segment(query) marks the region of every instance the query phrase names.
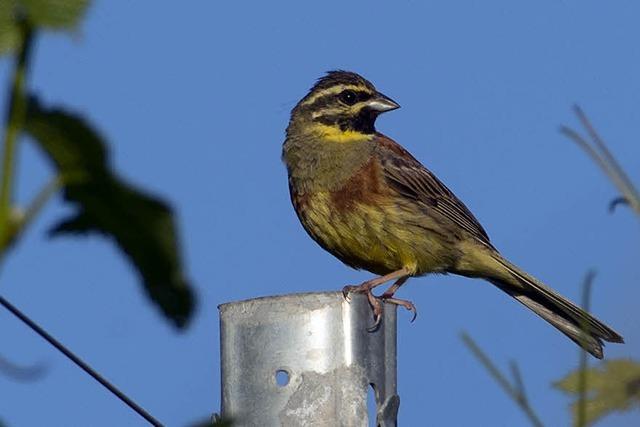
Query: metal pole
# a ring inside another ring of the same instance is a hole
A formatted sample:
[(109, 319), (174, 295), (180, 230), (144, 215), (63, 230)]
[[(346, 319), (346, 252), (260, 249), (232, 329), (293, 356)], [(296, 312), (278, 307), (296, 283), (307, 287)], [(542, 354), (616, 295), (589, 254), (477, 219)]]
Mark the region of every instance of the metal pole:
[(374, 389), (376, 404), (376, 425), (382, 427), (396, 427), (399, 402), (396, 384), (396, 306), (386, 305), (382, 324), (376, 332), (367, 332), (373, 321), (371, 309), (364, 295), (350, 295), (350, 302), (344, 299), (341, 292), (284, 295), (230, 303), (220, 305), (222, 393), (222, 416), (232, 418), (235, 426), (260, 426), (366, 427), (370, 425), (367, 409), (367, 393), (370, 386)]

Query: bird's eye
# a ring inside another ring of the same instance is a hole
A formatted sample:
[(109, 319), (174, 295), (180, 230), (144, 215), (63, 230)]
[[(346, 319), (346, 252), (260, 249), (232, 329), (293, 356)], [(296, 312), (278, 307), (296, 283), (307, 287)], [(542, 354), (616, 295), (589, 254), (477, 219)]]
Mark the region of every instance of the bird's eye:
[(357, 100), (357, 96), (355, 92), (351, 90), (344, 90), (346, 91), (341, 92), (339, 96), (340, 100), (347, 105), (353, 105), (355, 104)]

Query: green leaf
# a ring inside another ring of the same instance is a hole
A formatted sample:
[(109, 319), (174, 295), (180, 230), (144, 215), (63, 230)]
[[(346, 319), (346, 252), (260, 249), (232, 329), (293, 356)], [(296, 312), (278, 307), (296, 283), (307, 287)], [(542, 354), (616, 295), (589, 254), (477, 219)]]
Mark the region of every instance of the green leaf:
[[(614, 411), (627, 411), (635, 407), (640, 407), (640, 362), (626, 359), (604, 361), (599, 367), (588, 369), (587, 376), (586, 423), (591, 424), (606, 415)], [(577, 369), (553, 385), (570, 395), (579, 396), (579, 379), (580, 373)], [(578, 401), (571, 405), (575, 420), (577, 415)]]
[(185, 326), (194, 309), (194, 296), (184, 275), (179, 251), (178, 238), (171, 209), (164, 201), (143, 192), (124, 182), (111, 171), (108, 154), (102, 139), (85, 120), (78, 116), (62, 110), (42, 108), (36, 98), (32, 98), (29, 102), (25, 128), (53, 163), (63, 178), (65, 200), (77, 207), (76, 212), (61, 221), (51, 230), (52, 234), (99, 232), (114, 239), (122, 251), (126, 254), (141, 276), (148, 295), (179, 328)]
[(85, 13), (89, 4), (89, 0), (0, 0), (0, 54), (8, 52), (16, 48), (19, 42), (19, 35), (18, 24), (19, 20), (24, 19), (33, 27), (54, 30), (72, 30), (78, 25)]

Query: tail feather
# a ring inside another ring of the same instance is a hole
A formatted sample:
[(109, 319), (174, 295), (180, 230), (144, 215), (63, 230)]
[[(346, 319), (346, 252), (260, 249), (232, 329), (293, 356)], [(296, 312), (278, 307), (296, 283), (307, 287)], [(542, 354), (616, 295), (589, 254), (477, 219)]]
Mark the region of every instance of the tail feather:
[(496, 253), (493, 257), (509, 274), (512, 280), (507, 279), (503, 273), (500, 277), (489, 279), (492, 283), (530, 309), (566, 335), (580, 346), (597, 358), (602, 359), (603, 355), (603, 341), (618, 343), (624, 343), (623, 337), (599, 320), (536, 279), (509, 262)]

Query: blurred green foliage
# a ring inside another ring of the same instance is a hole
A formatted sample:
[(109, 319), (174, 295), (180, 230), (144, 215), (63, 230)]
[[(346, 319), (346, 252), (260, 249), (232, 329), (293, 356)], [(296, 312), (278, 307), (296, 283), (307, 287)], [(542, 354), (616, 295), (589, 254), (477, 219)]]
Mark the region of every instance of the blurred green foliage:
[[(168, 319), (180, 329), (186, 326), (194, 311), (195, 297), (184, 272), (177, 229), (170, 204), (157, 197), (146, 193), (121, 179), (111, 168), (106, 141), (81, 114), (70, 112), (60, 107), (43, 107), (34, 95), (30, 95), (26, 84), (29, 67), (30, 47), (39, 30), (73, 30), (78, 26), (89, 5), (88, 0), (0, 0), (0, 53), (11, 54), (16, 58), (15, 72), (8, 91), (10, 111), (6, 125), (3, 149), (2, 184), (0, 188), (0, 254), (2, 259), (47, 200), (57, 190), (63, 190), (64, 200), (75, 207), (75, 213), (57, 223), (51, 230), (51, 235), (99, 233), (113, 240), (127, 257), (139, 274), (146, 293)], [(16, 179), (13, 155), (20, 136), (26, 132), (57, 169), (57, 176), (24, 211), (14, 201), (11, 193)]]
[(178, 245), (178, 238), (171, 209), (167, 203), (156, 197), (144, 193), (123, 181), (111, 170), (105, 145), (101, 137), (81, 116), (57, 108), (51, 109), (43, 108), (36, 98), (31, 98), (27, 110), (25, 129), (56, 167), (63, 183), (65, 200), (77, 207), (76, 212), (53, 227), (50, 233), (55, 236), (63, 234), (97, 232), (113, 238), (122, 251), (126, 254), (141, 276), (147, 294), (178, 327), (184, 326), (193, 310), (194, 298), (183, 272)]
[[(552, 385), (576, 398), (571, 405), (574, 427), (585, 427), (594, 423), (603, 417), (615, 411), (627, 411), (640, 406), (640, 362), (628, 359), (609, 360), (601, 363), (595, 368), (588, 368), (586, 352), (582, 351), (579, 367)], [(605, 174), (617, 188), (621, 195), (615, 198), (609, 206), (612, 213), (617, 205), (629, 206), (640, 218), (640, 193), (611, 152), (586, 115), (580, 107), (575, 106), (574, 111), (584, 130), (586, 137), (568, 126), (561, 126), (560, 131), (584, 151)], [(463, 332), (463, 340), (489, 373), (523, 411), (533, 426), (543, 425), (526, 398), (518, 369), (514, 370), (514, 385), (511, 384), (490, 359), (467, 334)], [(584, 309), (588, 308), (589, 292), (594, 273), (589, 273), (584, 283), (585, 297), (583, 303)]]
[[(595, 368), (587, 368), (586, 363), (582, 363), (581, 367), (571, 372), (564, 378), (554, 384), (555, 387), (575, 396), (576, 400), (571, 406), (573, 414), (574, 425), (581, 427), (592, 424), (604, 416), (614, 411), (627, 411), (637, 406), (640, 402), (640, 363), (631, 359), (607, 360)], [(640, 220), (640, 193), (587, 116), (579, 106), (575, 106), (574, 111), (581, 125), (585, 135), (567, 126), (561, 126), (560, 131), (584, 151), (603, 172), (616, 187), (620, 194), (610, 203), (609, 208), (611, 212), (620, 204), (630, 207)]]
[[(70, 31), (77, 28), (89, 5), (89, 0), (0, 0), (0, 55), (11, 55), (14, 60), (13, 71), (6, 94), (9, 109), (3, 132), (0, 172), (0, 264), (6, 260), (6, 256), (52, 195), (61, 191), (65, 201), (74, 207), (74, 213), (55, 224), (50, 231), (51, 236), (74, 234), (98, 233), (113, 240), (138, 272), (147, 295), (176, 327), (184, 328), (194, 313), (195, 297), (185, 274), (180, 254), (179, 238), (172, 210), (168, 203), (157, 197), (146, 193), (121, 179), (111, 166), (106, 141), (82, 115), (57, 106), (43, 107), (27, 86), (33, 45), (38, 34), (44, 30)], [(24, 209), (14, 197), (17, 146), (26, 134), (53, 165), (56, 173), (52, 179)]]
[(23, 19), (27, 19), (30, 25), (38, 29), (55, 30), (71, 30), (77, 27), (81, 21), (89, 4), (89, 0), (1, 0), (0, 5), (0, 54), (8, 53), (19, 48), (21, 44), (19, 22)]
[[(640, 406), (640, 363), (626, 359), (603, 361), (599, 366), (586, 370), (586, 380), (587, 388), (585, 425), (591, 424), (613, 411), (627, 411)], [(553, 385), (564, 392), (575, 397), (580, 395), (580, 371), (575, 370)], [(576, 420), (579, 402), (575, 401), (571, 406)]]

